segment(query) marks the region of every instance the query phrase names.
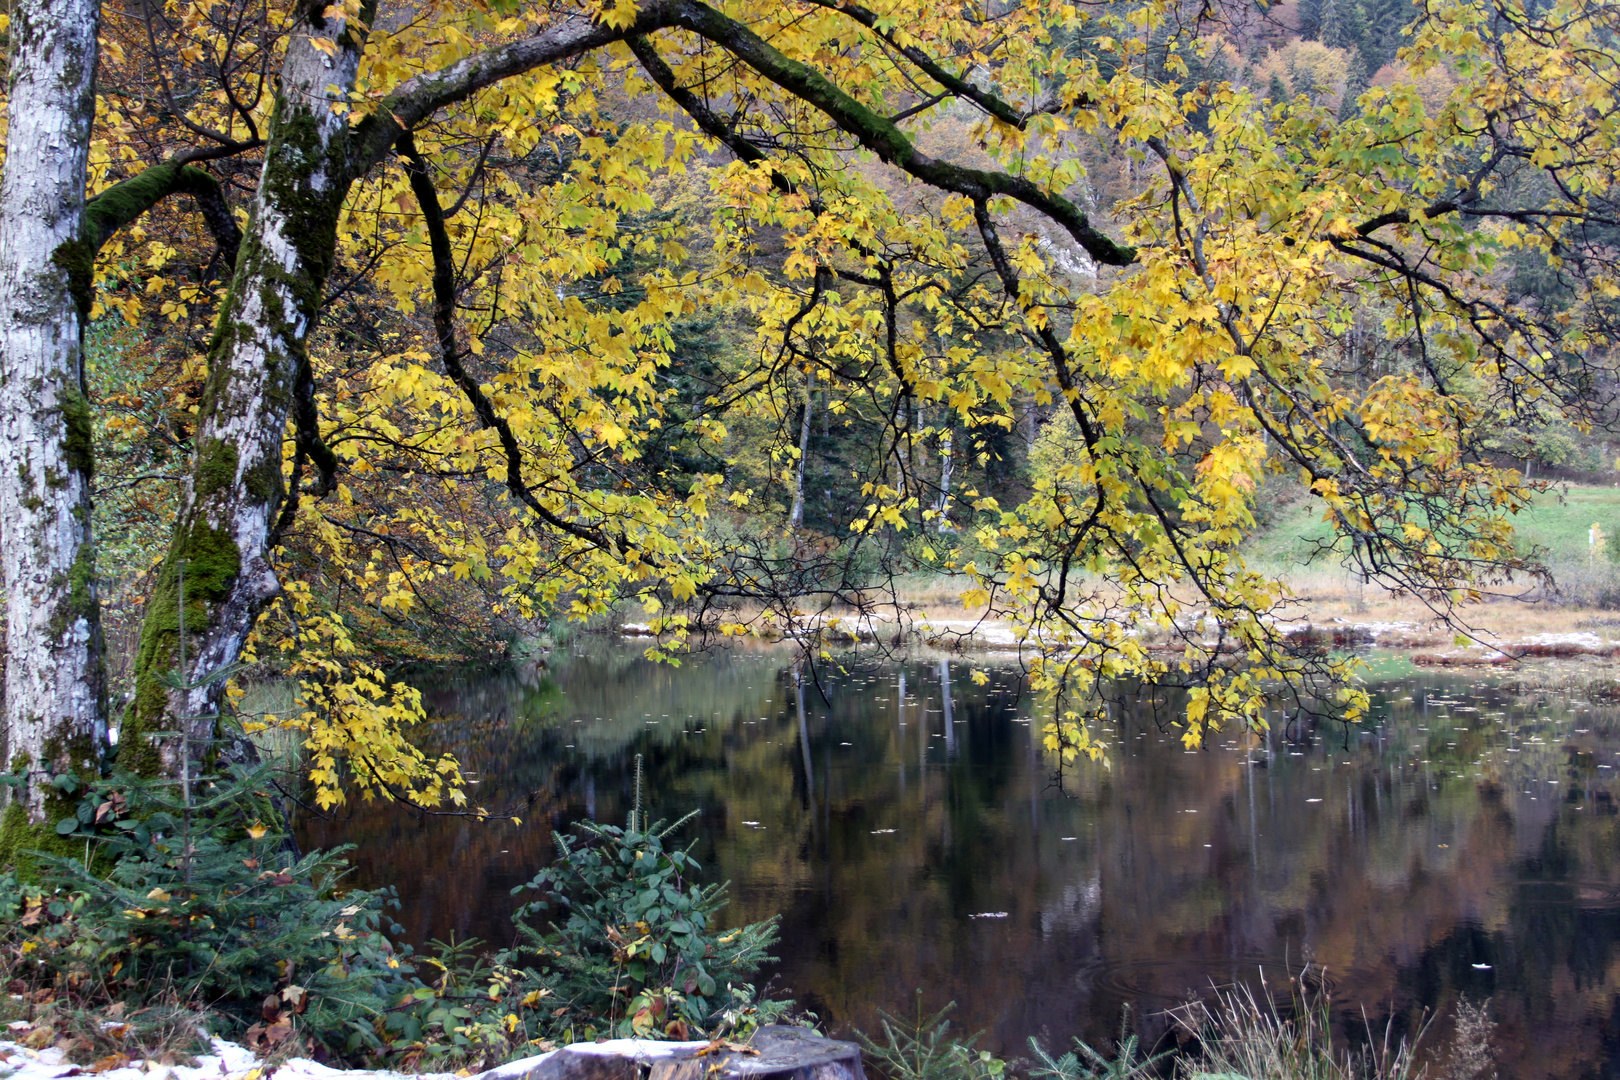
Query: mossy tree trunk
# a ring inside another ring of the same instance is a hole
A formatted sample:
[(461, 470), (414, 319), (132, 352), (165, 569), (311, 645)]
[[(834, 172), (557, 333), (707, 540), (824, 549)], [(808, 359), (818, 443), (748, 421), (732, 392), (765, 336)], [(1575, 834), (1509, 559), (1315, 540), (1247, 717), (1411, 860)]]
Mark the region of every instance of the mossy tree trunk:
[[(165, 562), (145, 610), (136, 666), (135, 697), (125, 717), (118, 750), (121, 764), (141, 773), (177, 772), (183, 745), (178, 738), (151, 738), (153, 732), (186, 730), (192, 757), (205, 755), (213, 739), (224, 685), (206, 678), (236, 661), (261, 609), (280, 589), (269, 562), (272, 524), (284, 498), (281, 446), (296, 395), (310, 384), (307, 347), (336, 251), (338, 216), (350, 185), (351, 128), (341, 111), (333, 111), (353, 86), (363, 35), (340, 20), (326, 18), (321, 5), (300, 5), (281, 72), (264, 165), (232, 280), (209, 351), (209, 374), (200, 405), (193, 463)], [(181, 670), (181, 584), (185, 601), (185, 690), (165, 685), (164, 676)], [(338, 43), (334, 56), (315, 47), (316, 38)]]
[[(617, 28), (581, 19), (561, 19), (546, 30), (404, 82), (365, 122), (352, 126), (340, 108), (353, 88), (365, 35), (318, 4), (300, 4), (295, 11), (269, 132), (264, 167), (209, 355), (209, 374), (200, 406), (193, 468), (185, 485), (168, 553), (146, 606), (135, 668), (136, 690), (120, 731), (119, 764), (139, 773), (178, 772), (182, 741), (154, 734), (186, 730), (193, 757), (203, 756), (215, 738), (223, 685), (206, 677), (236, 663), (259, 613), (281, 590), (270, 560), (274, 526), (286, 497), (282, 450), (289, 419), (296, 419), (299, 443), (329, 486), (336, 462), (318, 439), (307, 350), (336, 251), (339, 214), (352, 183), (392, 153), (396, 142), (435, 111), (514, 74), (566, 59), (672, 22), (682, 6), (674, 0), (646, 4), (633, 24)], [(185, 607), (184, 683), (194, 689), (172, 690), (164, 677), (180, 670), (180, 586), (183, 578)]]
[(0, 560), (7, 599), (4, 752), (8, 767), (29, 772), (29, 783), (5, 817), (12, 832), (23, 815), (36, 826), (48, 817), (51, 775), (99, 768), (106, 739), (102, 644), (91, 541), (92, 453), (82, 342), (91, 284), (91, 249), (84, 235), (88, 145), (93, 115), (92, 81), (97, 57), (98, 0), (16, 0), (11, 7), (11, 74), (4, 174), (0, 186)]

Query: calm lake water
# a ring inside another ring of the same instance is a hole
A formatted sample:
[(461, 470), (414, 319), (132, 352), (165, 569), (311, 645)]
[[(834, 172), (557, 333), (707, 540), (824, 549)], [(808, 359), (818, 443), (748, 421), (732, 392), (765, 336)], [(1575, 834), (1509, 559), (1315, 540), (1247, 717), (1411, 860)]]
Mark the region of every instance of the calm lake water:
[(552, 656), (549, 671), (444, 675), (421, 682), (437, 720), (432, 738), (477, 774), (476, 801), (492, 810), (521, 804), (522, 825), (415, 816), (387, 807), (355, 805), (337, 820), (303, 822), (305, 844), (357, 843), (358, 884), (397, 886), (411, 938), (510, 940), (511, 891), (552, 857), (552, 832), (584, 818), (624, 824), (637, 754), (643, 755), (648, 806), (667, 820), (700, 809), (687, 831), (709, 872), (732, 883), (731, 923), (782, 915), (776, 987), (818, 1013), (829, 1030), (877, 1029), (877, 1009), (910, 1012), (919, 986), (930, 1009), (955, 1000), (957, 1029), (984, 1032), (982, 1045), (1005, 1055), (1021, 1055), (1031, 1034), (1052, 1045), (1111, 1037), (1126, 1003), (1149, 1044), (1170, 1028), (1161, 1011), (1216, 984), (1242, 982), (1286, 995), (1286, 977), (1307, 959), (1325, 967), (1339, 1018), (1353, 1040), (1371, 1026), (1403, 1032), (1464, 996), (1493, 999), (1503, 1078), (1620, 1077), (1620, 825), (1613, 793), (1620, 770), (1620, 711), (1558, 694), (1512, 691), (1490, 677), (1419, 671), (1388, 657), (1373, 668), (1374, 725), (1217, 736), (1207, 750), (1187, 753), (1144, 696), (1111, 715), (1111, 768), (1072, 768), (1060, 781), (1038, 746), (1040, 716), (1010, 658), (923, 656), (901, 662), (849, 653), (796, 694), (788, 651), (724, 651), (673, 667), (648, 663), (633, 642)]

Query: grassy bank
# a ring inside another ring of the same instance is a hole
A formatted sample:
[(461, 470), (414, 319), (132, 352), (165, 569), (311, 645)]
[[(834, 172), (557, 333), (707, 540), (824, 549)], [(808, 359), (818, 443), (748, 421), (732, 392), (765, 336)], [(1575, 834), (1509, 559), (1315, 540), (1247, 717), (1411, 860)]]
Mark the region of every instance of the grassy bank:
[[(1459, 611), (1463, 622), (1486, 637), (1507, 641), (1533, 635), (1589, 631), (1620, 640), (1620, 487), (1570, 486), (1545, 493), (1513, 520), (1522, 550), (1540, 552), (1554, 577), (1551, 587), (1527, 577), (1500, 585), (1482, 600)], [(1417, 598), (1391, 594), (1346, 569), (1331, 546), (1332, 530), (1321, 518), (1320, 505), (1295, 484), (1267, 500), (1269, 518), (1244, 550), (1254, 568), (1285, 580), (1301, 601), (1291, 617), (1312, 622), (1406, 623), (1420, 631), (1434, 623), (1435, 645), (1450, 643), (1452, 634), (1436, 623), (1436, 612)], [(896, 597), (909, 618), (938, 625), (970, 623), (990, 616), (984, 608), (964, 608), (959, 596), (968, 584), (962, 579), (918, 573), (894, 579)], [(1591, 549), (1588, 530), (1595, 523), (1613, 542)], [(889, 595), (872, 597), (883, 615), (893, 617)], [(758, 611), (742, 611), (744, 621)]]
[[(1522, 550), (1541, 550), (1550, 564), (1562, 565), (1587, 562), (1593, 557), (1588, 542), (1588, 528), (1597, 522), (1607, 537), (1620, 536), (1620, 487), (1570, 486), (1544, 492), (1527, 508), (1512, 519)], [(1321, 550), (1332, 538), (1332, 529), (1323, 521), (1319, 503), (1300, 492), (1282, 494), (1270, 520), (1245, 549), (1256, 564), (1277, 568), (1295, 568), (1314, 561), (1328, 563)], [(1607, 546), (1598, 553), (1602, 562), (1614, 561)]]
[[(1499, 586), (1484, 603), (1466, 608), (1467, 621), (1495, 635), (1512, 636), (1600, 629), (1615, 617), (1604, 613), (1620, 609), (1620, 539), (1620, 511), (1620, 487), (1569, 486), (1545, 492), (1513, 519), (1521, 551), (1538, 553), (1553, 575), (1551, 588), (1525, 577)], [(1306, 602), (1305, 609), (1313, 620), (1341, 618), (1363, 621), (1426, 622), (1434, 614), (1413, 598), (1390, 595), (1345, 569), (1329, 546), (1332, 534), (1314, 501), (1297, 492), (1279, 498), (1271, 519), (1246, 549), (1255, 567), (1286, 580)], [(1595, 549), (1589, 542), (1590, 529), (1595, 523), (1604, 535)]]

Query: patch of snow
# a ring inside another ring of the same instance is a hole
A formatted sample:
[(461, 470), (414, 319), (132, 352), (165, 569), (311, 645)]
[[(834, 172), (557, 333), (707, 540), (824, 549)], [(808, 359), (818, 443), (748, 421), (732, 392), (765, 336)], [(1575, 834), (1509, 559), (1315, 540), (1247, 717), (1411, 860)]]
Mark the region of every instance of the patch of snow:
[(1567, 645), (1590, 650), (1604, 650), (1612, 647), (1613, 643), (1605, 640), (1590, 632), (1569, 632), (1567, 633), (1546, 633), (1527, 636), (1519, 639), (1519, 643), (1525, 645)]
[[(338, 1080), (461, 1080), (456, 1073), (407, 1074), (386, 1070), (340, 1070), (305, 1058), (293, 1058), (279, 1065), (267, 1065), (252, 1051), (227, 1039), (211, 1038), (212, 1053), (195, 1056), (195, 1065), (162, 1066), (137, 1060), (126, 1066), (99, 1073), (100, 1080)], [(12, 1041), (0, 1040), (0, 1067), (6, 1071), (6, 1080), (58, 1080), (69, 1073), (86, 1072), (66, 1061), (63, 1051), (55, 1047), (35, 1051)], [(707, 1042), (660, 1042), (632, 1039), (622, 1039), (596, 1043), (575, 1044), (567, 1048), (579, 1053), (624, 1056), (643, 1062), (705, 1047)], [(518, 1080), (556, 1052), (550, 1052), (517, 1060), (475, 1075), (475, 1080)]]
[[(676, 1042), (662, 1042), (632, 1039), (619, 1039), (593, 1043), (574, 1044), (567, 1048), (577, 1053), (629, 1057), (642, 1061), (672, 1056), (678, 1053), (691, 1051), (708, 1046), (708, 1041)], [(482, 1074), (480, 1080), (491, 1075), (491, 1073)]]

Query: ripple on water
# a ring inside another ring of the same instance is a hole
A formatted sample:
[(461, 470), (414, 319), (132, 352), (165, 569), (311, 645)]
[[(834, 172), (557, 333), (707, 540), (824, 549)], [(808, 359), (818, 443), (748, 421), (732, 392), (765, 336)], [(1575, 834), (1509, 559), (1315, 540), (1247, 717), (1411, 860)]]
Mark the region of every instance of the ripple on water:
[(1490, 887), (1490, 891), (1498, 895), (1507, 894), (1511, 901), (1534, 905), (1565, 906), (1596, 910), (1620, 909), (1620, 884), (1549, 879), (1520, 879), (1501, 881)]
[[(1281, 1009), (1289, 1008), (1299, 991), (1295, 981), (1301, 977), (1300, 960), (1279, 955), (1248, 955), (1213, 957), (1193, 955), (1096, 964), (1080, 974), (1094, 989), (1134, 1001), (1175, 1005), (1195, 997), (1206, 997), (1211, 990), (1242, 986)], [(1306, 990), (1312, 993), (1332, 990), (1337, 980), (1314, 963), (1302, 973)]]

